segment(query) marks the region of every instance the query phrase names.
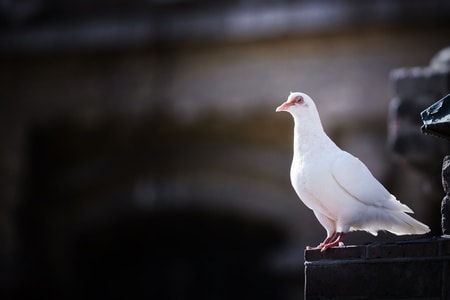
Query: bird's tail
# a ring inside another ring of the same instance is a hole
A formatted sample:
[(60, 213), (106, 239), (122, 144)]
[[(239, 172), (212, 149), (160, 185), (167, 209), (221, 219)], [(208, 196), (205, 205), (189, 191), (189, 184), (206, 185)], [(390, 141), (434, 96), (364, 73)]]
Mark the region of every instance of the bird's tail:
[(397, 235), (415, 235), (428, 233), (431, 230), (428, 226), (418, 221), (409, 215), (403, 212), (399, 211), (391, 211), (389, 215), (388, 215), (390, 220), (386, 223), (383, 229)]

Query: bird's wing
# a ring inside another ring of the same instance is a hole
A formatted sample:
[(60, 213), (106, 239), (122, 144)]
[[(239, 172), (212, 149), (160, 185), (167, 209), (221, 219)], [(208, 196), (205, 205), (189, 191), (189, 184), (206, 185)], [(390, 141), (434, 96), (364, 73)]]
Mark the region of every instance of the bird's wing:
[(332, 176), (338, 184), (338, 185), (355, 199), (367, 205), (385, 208), (385, 209), (397, 211), (402, 211), (412, 213), (412, 210), (407, 206), (401, 203), (392, 195), (385, 188), (372, 174), (368, 169), (359, 159), (344, 151), (341, 151), (331, 167)]

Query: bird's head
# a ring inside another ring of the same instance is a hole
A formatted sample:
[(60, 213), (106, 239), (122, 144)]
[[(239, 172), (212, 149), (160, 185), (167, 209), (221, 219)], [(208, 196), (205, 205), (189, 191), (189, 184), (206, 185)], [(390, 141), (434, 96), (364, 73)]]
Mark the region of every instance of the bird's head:
[(311, 97), (304, 93), (298, 92), (291, 92), (287, 100), (276, 108), (276, 112), (285, 111), (290, 113), (294, 116), (299, 116), (305, 113), (304, 111), (311, 110), (316, 111), (315, 105)]

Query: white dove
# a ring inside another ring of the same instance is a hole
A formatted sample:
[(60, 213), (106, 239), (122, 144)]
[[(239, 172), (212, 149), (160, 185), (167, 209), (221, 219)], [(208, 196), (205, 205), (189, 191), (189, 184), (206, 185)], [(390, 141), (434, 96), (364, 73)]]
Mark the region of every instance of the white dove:
[(406, 213), (414, 213), (409, 207), (399, 202), (396, 197), (389, 193), (384, 186), (377, 181), (365, 165), (357, 158), (339, 148), (324, 132), (317, 109), (312, 99), (305, 93), (291, 92), (287, 100), (277, 108), (275, 112), (286, 111), (293, 116), (295, 125), (294, 130), (294, 151), (290, 174), (291, 183), (298, 196), (308, 208), (312, 209), (320, 224), (326, 229), (327, 235), (325, 240), (316, 247), (307, 247), (307, 249), (320, 249), (324, 251), (331, 247), (343, 245), (342, 241), (344, 234), (351, 231), (364, 230), (376, 236), (379, 230), (385, 230), (397, 235), (422, 234), (430, 231), (428, 226), (414, 219)]

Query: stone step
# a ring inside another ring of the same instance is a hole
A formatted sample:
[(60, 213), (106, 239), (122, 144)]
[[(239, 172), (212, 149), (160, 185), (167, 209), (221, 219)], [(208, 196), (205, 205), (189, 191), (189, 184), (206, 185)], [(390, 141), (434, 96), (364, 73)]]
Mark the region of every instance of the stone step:
[(305, 299), (442, 299), (450, 299), (450, 236), (441, 237), (425, 238), (397, 242), (375, 243), (359, 246), (351, 246), (331, 248), (323, 252), (319, 250), (305, 250)]

